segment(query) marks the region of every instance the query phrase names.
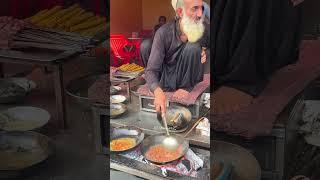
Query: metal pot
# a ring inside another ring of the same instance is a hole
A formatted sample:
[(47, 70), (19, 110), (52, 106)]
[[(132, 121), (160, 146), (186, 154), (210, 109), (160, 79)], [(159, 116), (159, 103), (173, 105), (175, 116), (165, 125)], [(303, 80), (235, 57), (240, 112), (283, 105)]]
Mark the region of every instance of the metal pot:
[(102, 74), (92, 74), (94, 75), (89, 75), (75, 79), (69, 82), (66, 88), (66, 93), (83, 108), (87, 110), (91, 110), (91, 104), (90, 99), (88, 96), (88, 89), (102, 76), (106, 76)]

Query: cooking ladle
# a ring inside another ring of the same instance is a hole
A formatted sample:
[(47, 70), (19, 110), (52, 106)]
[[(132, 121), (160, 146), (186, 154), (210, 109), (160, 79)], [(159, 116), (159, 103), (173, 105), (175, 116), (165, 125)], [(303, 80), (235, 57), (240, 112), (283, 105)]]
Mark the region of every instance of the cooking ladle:
[(166, 117), (164, 113), (162, 114), (162, 118), (166, 131), (167, 135), (166, 139), (165, 137), (162, 143), (165, 147), (166, 148), (170, 150), (175, 150), (177, 149), (179, 145), (177, 140), (174, 137), (170, 136), (169, 131), (167, 124)]

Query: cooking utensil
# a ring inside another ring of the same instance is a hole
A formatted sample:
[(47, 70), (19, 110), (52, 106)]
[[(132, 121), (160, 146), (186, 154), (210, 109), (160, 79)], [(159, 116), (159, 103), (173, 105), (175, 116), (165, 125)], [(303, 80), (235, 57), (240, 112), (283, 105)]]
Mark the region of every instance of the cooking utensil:
[(121, 138), (131, 138), (135, 139), (135, 146), (126, 150), (120, 151), (112, 151), (110, 148), (110, 152), (114, 152), (117, 153), (129, 151), (137, 147), (143, 140), (145, 135), (144, 134), (141, 129), (138, 128), (134, 126), (121, 126), (123, 127), (111, 128), (110, 129), (110, 141), (111, 143), (113, 139), (114, 140)]
[(193, 125), (189, 130), (184, 136), (185, 139), (192, 131), (205, 117), (204, 116), (206, 116), (210, 111), (210, 109), (208, 109), (203, 115), (203, 117), (200, 118), (196, 121), (195, 121)]
[(12, 103), (17, 102), (21, 100), (36, 86), (34, 82), (31, 81), (24, 78), (6, 78), (0, 80), (0, 103)]
[(204, 118), (205, 117), (202, 117), (198, 119), (190, 129), (184, 136), (185, 139), (192, 131)]
[(138, 76), (139, 74), (139, 72), (132, 72), (122, 71), (118, 71), (112, 75), (115, 77), (129, 77), (129, 78), (133, 77), (134, 78)]
[(97, 80), (107, 75), (103, 74), (92, 74), (90, 75), (89, 75), (72, 80), (67, 85), (66, 89), (66, 93), (78, 104), (84, 109), (87, 110), (91, 110), (91, 102), (95, 99), (89, 98), (88, 94), (88, 90)]
[(70, 40), (79, 42), (88, 43), (91, 41), (74, 36), (71, 36), (60, 33), (55, 33), (44, 31), (33, 29), (26, 29), (22, 31), (17, 34), (32, 35), (43, 37), (54, 40)]
[(25, 28), (29, 28), (31, 30), (35, 30), (47, 32), (61, 34), (74, 37), (78, 37), (78, 38), (90, 40), (91, 38), (83, 36), (77, 33), (62, 31), (49, 28), (38, 27), (34, 26), (28, 26)]
[(0, 57), (9, 58), (21, 59), (24, 60), (42, 62), (55, 62), (72, 56), (76, 54), (78, 54), (78, 52), (72, 50), (70, 51), (62, 51), (52, 50), (52, 51), (40, 49), (38, 49), (36, 50), (31, 48), (26, 51), (19, 50), (4, 50), (0, 49)]
[(32, 42), (44, 43), (55, 44), (59, 44), (66, 45), (61, 42), (53, 42), (47, 39), (42, 38), (44, 39), (34, 37), (30, 38), (32, 37), (24, 37), (20, 35), (18, 35), (12, 38), (14, 39), (12, 40), (17, 41)]
[(163, 141), (167, 136), (168, 135), (161, 133), (163, 134), (160, 134), (149, 136), (142, 141), (141, 148), (141, 152), (147, 160), (153, 163), (158, 164), (164, 164), (172, 162), (177, 160), (184, 156), (187, 151), (188, 151), (189, 145), (189, 141), (186, 140), (182, 137), (177, 135), (171, 135), (172, 137), (176, 139), (179, 145), (182, 149), (182, 153), (175, 159), (171, 161), (161, 162), (157, 162), (147, 158), (146, 155), (146, 154), (151, 146), (160, 145), (164, 142)]
[(126, 97), (122, 95), (112, 95), (110, 98), (110, 102), (113, 104), (122, 103), (126, 101)]
[(168, 129), (166, 118), (165, 114), (162, 115), (162, 121), (163, 119), (164, 126), (166, 130), (167, 136), (169, 136), (170, 135)]
[(116, 76), (118, 77), (113, 76), (112, 78), (111, 76), (111, 82), (118, 83), (126, 82), (131, 80), (135, 78), (133, 77), (122, 77)]
[(18, 40), (22, 38), (28, 40), (33, 40), (39, 42), (44, 42), (54, 44), (62, 44), (66, 45), (79, 44), (87, 44), (87, 43), (82, 41), (78, 41), (67, 39), (64, 36), (63, 38), (61, 37), (53, 36), (52, 38), (52, 34), (46, 34), (38, 32), (27, 31), (24, 31), (20, 32), (13, 37), (14, 40)]
[(168, 136), (163, 139), (163, 144), (165, 147), (166, 148), (171, 150), (175, 150), (177, 149), (179, 145), (176, 139), (172, 136), (171, 137), (168, 129), (167, 122), (165, 114), (163, 114), (162, 117), (163, 123), (164, 123), (167, 135)]
[(21, 132), (0, 132), (0, 171), (12, 171), (21, 170), (39, 163), (43, 161), (48, 158), (48, 156), (52, 154), (52, 146), (48, 137), (35, 132), (27, 131), (23, 131), (25, 132), (19, 131)]
[(25, 29), (16, 34), (13, 38), (14, 41), (12, 42), (11, 46), (14, 48), (26, 48), (31, 47), (44, 49), (57, 50), (62, 50), (67, 51), (72, 50), (78, 52), (83, 52), (85, 51), (93, 45), (91, 40), (89, 39), (81, 38), (78, 36), (73, 34), (68, 34), (57, 32), (53, 32), (49, 30), (24, 28)]
[(0, 129), (7, 131), (27, 131), (37, 129), (47, 124), (50, 119), (50, 115), (49, 112), (43, 109), (35, 107), (30, 107), (27, 106), (23, 107), (18, 107), (10, 108), (7, 110), (1, 113), (1, 117), (0, 121), (4, 122), (0, 124)]
[(78, 46), (70, 46), (55, 44), (44, 43), (36, 42), (17, 41), (13, 41), (12, 43), (12, 47), (15, 48), (25, 48), (30, 47), (37, 48), (48, 49), (55, 50), (68, 51), (72, 50), (78, 52), (82, 52), (84, 51), (81, 47), (77, 45)]
[(110, 90), (110, 94), (113, 95), (119, 92), (120, 90), (121, 92), (121, 87), (119, 86), (111, 86)]
[(48, 33), (51, 34), (55, 34), (55, 35), (57, 34), (67, 36), (71, 38), (74, 38), (78, 40), (81, 40), (89, 42), (93, 40), (92, 39), (87, 37), (82, 36), (78, 34), (69, 32), (53, 30), (53, 29), (42, 28), (34, 27), (27, 27), (25, 28), (29, 31), (38, 32)]
[[(166, 116), (167, 124), (170, 132), (180, 132), (183, 130), (185, 131), (189, 125), (192, 119), (192, 116), (190, 110), (184, 107), (175, 105), (170, 105), (167, 109)], [(160, 114), (157, 114), (157, 118), (159, 122), (164, 126), (162, 118)]]
[(107, 112), (109, 112), (110, 118), (114, 118), (118, 117), (123, 114), (127, 111), (127, 107), (123, 104), (122, 103), (119, 103), (115, 104), (111, 104), (111, 105), (107, 107)]

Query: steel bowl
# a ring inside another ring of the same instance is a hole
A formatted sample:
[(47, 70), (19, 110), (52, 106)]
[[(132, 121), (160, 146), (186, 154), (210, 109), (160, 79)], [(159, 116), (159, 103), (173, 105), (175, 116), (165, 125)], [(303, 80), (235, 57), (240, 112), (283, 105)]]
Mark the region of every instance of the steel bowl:
[(116, 118), (120, 116), (126, 112), (127, 110), (127, 106), (121, 103), (116, 103), (118, 104), (111, 104), (108, 106), (107, 107), (107, 112), (109, 112), (109, 114), (107, 114), (111, 117), (109, 118)]
[(110, 152), (118, 153), (122, 152), (126, 152), (136, 148), (143, 140), (145, 136), (141, 129), (138, 128), (134, 126), (123, 126), (115, 128), (110, 128), (110, 143), (113, 139), (114, 140), (121, 138), (131, 138), (135, 139), (136, 143), (135, 146), (129, 149), (121, 151), (111, 151), (111, 149), (110, 148)]
[(69, 82), (67, 86), (66, 87), (66, 93), (78, 104), (84, 109), (87, 110), (91, 110), (91, 103), (93, 99), (90, 99), (88, 96), (88, 89), (99, 79), (103, 76), (106, 76), (103, 74), (92, 74), (94, 75), (89, 75), (75, 79)]
[(111, 96), (110, 97), (110, 102), (113, 104), (120, 103), (124, 103), (127, 99), (125, 96), (121, 95), (113, 95)]

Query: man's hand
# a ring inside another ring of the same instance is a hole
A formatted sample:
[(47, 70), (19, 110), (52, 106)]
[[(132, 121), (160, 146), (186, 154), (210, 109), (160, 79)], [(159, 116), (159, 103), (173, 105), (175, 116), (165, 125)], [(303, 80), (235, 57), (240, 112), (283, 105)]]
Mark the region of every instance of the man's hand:
[(249, 105), (252, 102), (253, 98), (252, 96), (233, 88), (222, 86), (222, 87), (217, 90), (217, 91), (213, 93), (213, 98), (212, 96), (213, 102), (213, 114), (225, 114), (235, 112), (244, 107)]
[(186, 98), (189, 94), (189, 92), (183, 89), (178, 89), (173, 95), (174, 98), (178, 98), (178, 99), (182, 98)]
[(156, 112), (163, 114), (167, 113), (166, 112), (166, 97), (164, 93), (160, 87), (159, 87), (155, 89), (154, 94), (155, 98), (154, 103), (156, 110)]
[(202, 48), (201, 57), (201, 62), (203, 65), (206, 61), (206, 53), (204, 48)]

